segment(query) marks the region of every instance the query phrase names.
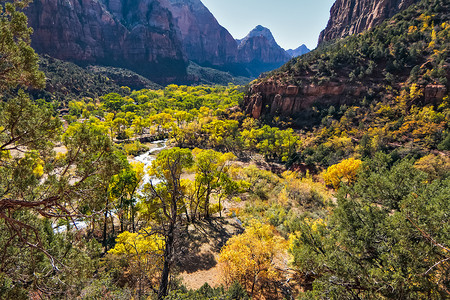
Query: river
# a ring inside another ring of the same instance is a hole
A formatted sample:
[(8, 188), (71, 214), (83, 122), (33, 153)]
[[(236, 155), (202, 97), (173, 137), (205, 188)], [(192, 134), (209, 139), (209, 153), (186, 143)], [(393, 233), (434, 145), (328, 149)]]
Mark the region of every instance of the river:
[(135, 157), (134, 160), (135, 160), (144, 164), (144, 174), (143, 181), (138, 191), (141, 191), (144, 186), (151, 181), (154, 185), (158, 184), (160, 181), (156, 179), (151, 179), (151, 178), (148, 173), (148, 170), (151, 165), (152, 161), (156, 159), (155, 153), (165, 149), (167, 148), (167, 140), (160, 140), (162, 141), (157, 141), (150, 143), (155, 146), (154, 148), (143, 154)]
[[(138, 193), (140, 193), (145, 185), (150, 182), (155, 185), (161, 182), (157, 179), (151, 178), (148, 173), (148, 170), (151, 165), (152, 161), (156, 160), (156, 153), (167, 148), (167, 140), (160, 140), (152, 142), (152, 146), (150, 150), (138, 156), (134, 157), (134, 160), (140, 162), (144, 164), (144, 176), (141, 185), (138, 190)], [(71, 225), (74, 229), (79, 230), (87, 228), (89, 222), (81, 219), (76, 219)], [(55, 224), (53, 227), (54, 232), (61, 233), (67, 230), (67, 225), (59, 225), (59, 226)]]

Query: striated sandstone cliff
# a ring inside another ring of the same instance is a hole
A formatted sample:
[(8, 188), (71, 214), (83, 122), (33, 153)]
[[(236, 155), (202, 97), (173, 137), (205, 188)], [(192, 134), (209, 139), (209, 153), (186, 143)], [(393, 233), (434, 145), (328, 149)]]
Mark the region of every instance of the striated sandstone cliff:
[(254, 118), (258, 118), (264, 115), (269, 115), (294, 116), (298, 113), (310, 109), (314, 103), (342, 104), (351, 102), (353, 98), (359, 96), (367, 91), (365, 87), (356, 85), (345, 85), (335, 82), (329, 82), (322, 85), (318, 85), (311, 83), (300, 86), (292, 84), (287, 84), (273, 78), (252, 85), (250, 91), (244, 99), (244, 107), (246, 114), (253, 116)]
[(29, 25), (33, 27), (32, 46), (38, 53), (83, 65), (91, 64), (127, 68), (156, 82), (164, 83), (176, 80), (190, 80), (186, 75), (187, 60), (191, 60), (199, 64), (229, 71), (236, 75), (257, 77), (261, 72), (273, 70), (289, 60), (290, 56), (277, 44), (269, 30), (261, 26), (254, 29), (239, 45), (226, 29), (221, 26), (200, 0), (35, 0), (26, 11), (29, 19)]
[(26, 11), (29, 19), (29, 25), (35, 29), (32, 38), (32, 46), (38, 53), (47, 54), (53, 57), (82, 64), (101, 64), (128, 68), (154, 80), (161, 82), (185, 76), (186, 68), (186, 59), (183, 53), (181, 43), (177, 36), (173, 18), (169, 10), (166, 0), (144, 0), (138, 1), (124, 0), (35, 0)]
[[(390, 96), (385, 89), (385, 83), (382, 79), (378, 79), (374, 77), (364, 82), (351, 82), (346, 78), (341, 78), (336, 81), (329, 81), (319, 84), (311, 81), (311, 77), (305, 76), (290, 76), (282, 73), (271, 77), (263, 79), (252, 85), (244, 98), (243, 107), (246, 114), (255, 118), (279, 116), (295, 118), (302, 114), (308, 113), (312, 109), (314, 105), (325, 106), (339, 106), (343, 104), (351, 105), (365, 97), (371, 97), (378, 94), (377, 99)], [(449, 87), (442, 84), (425, 84), (418, 87), (423, 90), (423, 97), (415, 104), (435, 104), (442, 100), (448, 93)], [(395, 90), (400, 90), (404, 83), (407, 77), (398, 78), (398, 82), (394, 85)], [(446, 76), (450, 83), (450, 65), (445, 65)], [(296, 122), (301, 124), (302, 120), (297, 119)], [(288, 76), (293, 80), (285, 80)], [(297, 83), (302, 81), (302, 85)]]
[(330, 13), (330, 18), (328, 23), (326, 29), (322, 31), (319, 37), (319, 44), (323, 42), (362, 32), (377, 25), (413, 4), (418, 2), (421, 0), (337, 0), (332, 7)]
[(189, 59), (197, 63), (218, 66), (225, 65), (231, 63), (236, 63), (237, 53), (237, 43), (228, 31), (218, 23), (216, 19), (200, 0), (169, 0), (171, 4), (171, 11), (181, 34), (184, 49)]

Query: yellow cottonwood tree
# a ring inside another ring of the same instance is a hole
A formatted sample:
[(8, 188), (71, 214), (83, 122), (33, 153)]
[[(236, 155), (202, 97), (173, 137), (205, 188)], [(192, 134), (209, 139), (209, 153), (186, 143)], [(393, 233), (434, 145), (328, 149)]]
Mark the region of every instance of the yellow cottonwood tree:
[(357, 173), (363, 161), (354, 158), (350, 158), (344, 160), (337, 164), (330, 166), (327, 170), (323, 176), (324, 180), (327, 185), (332, 185), (335, 189), (339, 188), (341, 182), (350, 183), (355, 182)]
[(146, 281), (152, 289), (152, 284), (157, 285), (158, 283), (157, 279), (162, 268), (163, 262), (164, 242), (164, 238), (157, 234), (151, 234), (152, 229), (148, 227), (136, 233), (131, 233), (126, 231), (118, 235), (116, 239), (116, 244), (114, 248), (108, 251), (109, 254), (125, 257), (128, 263), (128, 267), (126, 272), (128, 272), (137, 279), (137, 287), (138, 299), (141, 299), (141, 297), (145, 288), (144, 285)]
[(196, 148), (192, 152), (195, 158), (195, 162), (194, 169), (196, 173), (195, 176), (195, 196), (191, 204), (191, 215), (194, 219), (197, 213), (198, 205), (203, 211), (206, 218), (209, 218), (211, 213), (211, 199), (213, 195), (217, 195), (218, 204), (217, 208), (221, 211), (221, 205), (220, 201), (223, 195), (227, 193), (228, 187), (232, 183), (227, 173), (231, 161), (235, 159), (235, 156), (231, 153), (222, 153), (211, 150), (203, 150)]
[(225, 281), (228, 285), (236, 281), (246, 288), (252, 297), (260, 293), (265, 289), (264, 294), (274, 292), (273, 283), (280, 278), (281, 274), (275, 266), (274, 261), (277, 256), (285, 252), (287, 245), (286, 241), (281, 237), (274, 235), (271, 225), (265, 225), (255, 221), (247, 228), (243, 234), (232, 237), (222, 249), (220, 255), (219, 260)]

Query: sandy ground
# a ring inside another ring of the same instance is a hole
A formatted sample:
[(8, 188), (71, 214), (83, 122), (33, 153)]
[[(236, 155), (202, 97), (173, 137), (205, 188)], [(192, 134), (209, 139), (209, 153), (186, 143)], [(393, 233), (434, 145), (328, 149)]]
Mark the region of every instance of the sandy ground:
[(218, 261), (220, 250), (232, 236), (243, 232), (243, 229), (237, 221), (232, 218), (212, 218), (208, 221), (203, 221), (195, 224), (189, 225), (187, 236), (184, 237), (184, 241), (181, 248), (184, 259), (177, 264), (180, 271), (180, 276), (183, 282), (188, 289), (198, 289), (206, 283), (213, 287), (217, 287), (223, 284), (220, 268)]
[(190, 273), (187, 271), (182, 272), (180, 275), (183, 280), (184, 285), (189, 289), (198, 289), (206, 283), (208, 283), (211, 287), (215, 287), (219, 286), (223, 284), (221, 276), (219, 264), (217, 263), (218, 259), (218, 252), (213, 251), (208, 244), (204, 244), (201, 248), (200, 257), (205, 257), (209, 259), (212, 264), (205, 267), (195, 272)]

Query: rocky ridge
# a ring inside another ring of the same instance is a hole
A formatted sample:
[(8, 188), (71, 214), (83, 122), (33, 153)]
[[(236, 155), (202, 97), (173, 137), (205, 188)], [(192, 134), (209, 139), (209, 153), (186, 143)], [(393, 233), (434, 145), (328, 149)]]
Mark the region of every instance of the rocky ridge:
[(35, 30), (32, 39), (32, 46), (39, 54), (47, 54), (56, 58), (81, 64), (98, 64), (128, 68), (156, 81), (162, 82), (169, 81), (186, 75), (186, 58), (182, 50), (181, 43), (177, 36), (172, 15), (165, 0), (142, 0), (138, 2), (125, 0), (35, 0), (26, 11), (29, 21), (29, 25)]
[(185, 71), (189, 60), (203, 66), (229, 71), (235, 75), (256, 77), (262, 72), (277, 68), (287, 61), (290, 57), (276, 42), (269, 30), (261, 26), (256, 27), (239, 45), (227, 30), (219, 24), (215, 18), (200, 0), (35, 0), (26, 11), (30, 26), (35, 30), (32, 39), (32, 47), (40, 54), (44, 54), (59, 59), (76, 63), (83, 66), (92, 64), (126, 68), (159, 83), (178, 81), (185, 82), (190, 80)]
[(203, 4), (200, 0), (169, 0), (171, 5), (170, 9), (175, 20), (178, 28), (181, 34), (181, 38), (184, 49), (189, 59), (199, 64), (203, 64), (215, 66), (221, 66), (232, 63), (236, 63), (237, 55), (237, 45), (234, 39), (228, 31), (220, 25), (212, 14)]
[(238, 50), (238, 56), (237, 61), (242, 64), (244, 64), (251, 74), (251, 75), (256, 77), (261, 73), (275, 69), (287, 62), (291, 57), (286, 51), (277, 44), (270, 30), (258, 24), (245, 38), (236, 41), (239, 43)]
[[(363, 33), (325, 44), (305, 55), (292, 59), (280, 68), (257, 80), (250, 88), (244, 99), (242, 107), (248, 115), (258, 118), (263, 118), (269, 121), (278, 116), (293, 122), (294, 126), (313, 126), (307, 123), (318, 110), (333, 106), (338, 108), (342, 105), (359, 105), (373, 101), (394, 101), (401, 92), (415, 83), (421, 94), (415, 101), (415, 105), (439, 104), (445, 97), (450, 89), (450, 64), (436, 58), (435, 53), (443, 53), (447, 49), (448, 41), (444, 29), (437, 36), (426, 24), (421, 26), (428, 29), (422, 35), (414, 35), (414, 31), (407, 35), (399, 35), (399, 28), (414, 28), (410, 24), (433, 23), (422, 17), (426, 14), (436, 19), (435, 24), (448, 19), (448, 3), (437, 0), (422, 0), (417, 7), (408, 9), (396, 15), (387, 22), (381, 24)], [(389, 49), (398, 46), (399, 52), (381, 51), (374, 55), (373, 49)], [(420, 55), (408, 52), (408, 49), (417, 49)], [(436, 44), (432, 43), (436, 36), (440, 39)], [(437, 48), (430, 50), (432, 46)]]
[(320, 34), (318, 43), (321, 44), (323, 42), (359, 33), (371, 28), (392, 17), (399, 12), (407, 8), (411, 5), (420, 1), (421, 0), (337, 0), (333, 5), (330, 11), (330, 18), (326, 27)]
[(290, 49), (285, 51), (292, 57), (295, 57), (300, 56), (307, 53), (311, 51), (312, 50), (308, 49), (306, 45), (302, 44), (302, 45), (295, 49)]
[(343, 84), (338, 82), (331, 82), (321, 85), (313, 83), (305, 84), (301, 86), (287, 83), (275, 78), (268, 78), (270, 79), (252, 85), (250, 92), (244, 99), (244, 107), (246, 114), (250, 115), (254, 118), (259, 118), (264, 115), (279, 115), (287, 117), (294, 117), (296, 114), (310, 110), (313, 104), (319, 102), (323, 104), (349, 104), (354, 97), (358, 97), (362, 94), (367, 92), (367, 88), (362, 86), (356, 85)]

